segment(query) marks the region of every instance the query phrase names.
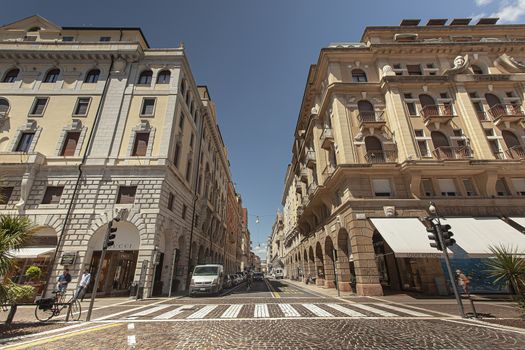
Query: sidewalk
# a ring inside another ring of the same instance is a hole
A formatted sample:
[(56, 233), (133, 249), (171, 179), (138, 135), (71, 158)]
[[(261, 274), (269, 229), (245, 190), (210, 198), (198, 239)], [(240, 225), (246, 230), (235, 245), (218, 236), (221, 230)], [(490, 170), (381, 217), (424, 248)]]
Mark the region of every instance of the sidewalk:
[[(287, 283), (294, 285), (300, 288), (308, 290), (314, 293), (329, 297), (338, 297), (338, 293), (337, 289), (333, 288), (326, 288), (318, 286), (314, 284), (307, 284), (302, 282), (290, 280), (291, 279), (286, 279)], [(355, 293), (349, 292), (345, 292), (341, 291), (339, 297), (345, 298), (350, 297), (357, 297)]]

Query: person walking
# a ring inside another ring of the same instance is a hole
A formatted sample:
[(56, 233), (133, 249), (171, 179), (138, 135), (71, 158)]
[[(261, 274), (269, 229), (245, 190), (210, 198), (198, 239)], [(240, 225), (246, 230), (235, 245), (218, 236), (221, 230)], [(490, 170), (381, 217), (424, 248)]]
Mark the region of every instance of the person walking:
[(456, 278), (458, 285), (462, 288), (464, 293), (468, 296), (470, 295), (469, 285), (470, 283), (470, 279), (459, 269), (457, 269), (456, 272)]
[(68, 268), (64, 268), (64, 270), (62, 274), (58, 277), (58, 282), (57, 291), (61, 294), (62, 298), (65, 295), (68, 284), (71, 282), (71, 275), (69, 274), (69, 270)]
[(91, 279), (91, 275), (88, 268), (86, 268), (83, 274), (79, 283), (75, 297), (77, 300), (80, 296), (80, 298), (82, 302)]

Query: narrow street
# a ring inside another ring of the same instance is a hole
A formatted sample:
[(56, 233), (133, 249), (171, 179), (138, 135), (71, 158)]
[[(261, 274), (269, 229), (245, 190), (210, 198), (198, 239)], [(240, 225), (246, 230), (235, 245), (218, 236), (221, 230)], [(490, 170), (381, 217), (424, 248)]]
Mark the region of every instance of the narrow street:
[(164, 348), (169, 347), (180, 349), (224, 349), (281, 348), (322, 349), (333, 348), (360, 348), (365, 346), (376, 349), (405, 349), (409, 346), (413, 349), (443, 348), (460, 349), (522, 349), (525, 345), (525, 335), (521, 332), (500, 326), (460, 319), (452, 313), (449, 315), (431, 308), (398, 303), (393, 303), (373, 298), (339, 298), (318, 294), (286, 280), (266, 279), (254, 282), (252, 288), (248, 291), (245, 283), (224, 292), (219, 297), (185, 297), (134, 301), (94, 312), (95, 321), (59, 333), (41, 336), (9, 344), (4, 343), (6, 349), (70, 349), (72, 343), (76, 346), (121, 349), (135, 348), (140, 349)]

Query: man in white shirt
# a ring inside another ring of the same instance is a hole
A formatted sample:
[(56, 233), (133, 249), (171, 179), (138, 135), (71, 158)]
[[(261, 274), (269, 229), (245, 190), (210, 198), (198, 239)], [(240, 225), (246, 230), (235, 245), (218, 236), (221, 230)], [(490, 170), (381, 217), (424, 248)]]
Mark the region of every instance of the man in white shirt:
[(84, 297), (88, 285), (89, 285), (91, 279), (91, 275), (88, 268), (86, 268), (82, 276), (78, 286), (76, 296), (77, 300), (80, 296), (82, 302)]

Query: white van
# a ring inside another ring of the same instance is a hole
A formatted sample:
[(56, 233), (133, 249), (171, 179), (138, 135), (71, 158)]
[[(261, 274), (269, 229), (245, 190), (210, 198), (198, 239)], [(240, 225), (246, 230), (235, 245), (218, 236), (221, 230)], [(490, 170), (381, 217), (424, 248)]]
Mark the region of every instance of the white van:
[(276, 268), (273, 270), (273, 274), (274, 278), (278, 279), (282, 279), (284, 276), (283, 269), (281, 268)]
[(224, 278), (223, 267), (222, 265), (214, 264), (209, 264), (207, 265), (198, 265), (194, 268), (190, 284), (189, 291), (190, 296), (197, 294), (218, 294), (222, 290)]

